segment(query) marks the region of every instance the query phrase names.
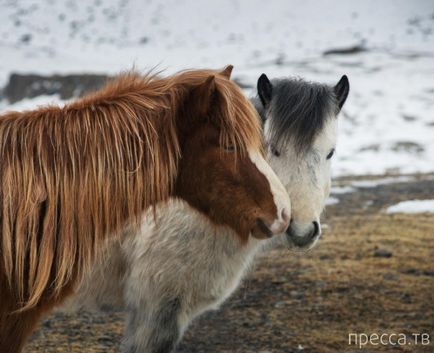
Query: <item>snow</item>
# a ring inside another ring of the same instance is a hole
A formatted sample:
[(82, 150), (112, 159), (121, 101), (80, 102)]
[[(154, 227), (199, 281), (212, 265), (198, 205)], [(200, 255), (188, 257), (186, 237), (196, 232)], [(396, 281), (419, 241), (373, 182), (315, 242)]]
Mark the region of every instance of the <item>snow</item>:
[(334, 197), (328, 197), (327, 201), (326, 199), (326, 203), (327, 207), (329, 205), (334, 205), (338, 203), (339, 203), (339, 199), (338, 199)]
[(356, 189), (350, 186), (333, 186), (331, 189), (331, 194), (337, 195), (342, 194), (351, 193), (356, 191)]
[(360, 188), (373, 188), (382, 185), (401, 183), (409, 182), (414, 180), (414, 178), (410, 176), (397, 176), (395, 177), (390, 177), (368, 180), (360, 180), (352, 181), (351, 184), (353, 187)]
[(59, 105), (63, 104), (63, 102), (58, 95), (42, 95), (37, 97), (33, 98), (24, 99), (13, 104), (6, 105), (5, 103), (0, 101), (0, 111), (20, 111), (33, 109), (40, 106), (52, 105), (53, 104)]
[[(350, 95), (339, 119), (339, 139), (333, 169), (334, 176), (393, 173), (434, 172), (434, 2), (430, 0), (411, 1), (403, 0), (328, 1), (300, 0), (225, 0), (210, 2), (187, 0), (144, 1), (140, 0), (92, 0), (80, 5), (71, 0), (5, 1), (1, 4), (0, 19), (0, 87), (4, 86), (11, 72), (48, 74), (86, 72), (111, 74), (134, 67), (144, 70), (157, 66), (169, 73), (192, 67), (221, 67), (230, 63), (235, 65), (234, 77), (250, 87), (245, 93), (252, 94), (258, 76), (264, 71), (269, 77), (288, 76), (301, 76), (305, 79), (335, 84), (344, 73), (349, 76), (351, 87)], [(329, 49), (348, 47), (360, 44), (368, 50), (352, 55), (322, 55)], [(25, 108), (40, 104), (45, 98), (38, 97), (33, 102), (25, 101)], [(19, 109), (2, 102), (0, 110)]]
[(434, 213), (434, 200), (410, 200), (408, 201), (404, 201), (392, 206), (388, 207), (386, 211), (388, 213)]

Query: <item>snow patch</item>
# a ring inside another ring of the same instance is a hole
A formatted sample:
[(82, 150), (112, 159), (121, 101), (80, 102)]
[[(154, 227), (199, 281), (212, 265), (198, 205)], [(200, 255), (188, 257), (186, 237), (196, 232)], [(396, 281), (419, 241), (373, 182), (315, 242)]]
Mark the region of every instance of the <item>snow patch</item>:
[(4, 101), (0, 101), (0, 114), (8, 111), (19, 111), (35, 109), (42, 106), (52, 105), (63, 106), (64, 102), (61, 100), (59, 95), (44, 95), (33, 98), (24, 99), (20, 101), (13, 104), (8, 104)]
[(414, 180), (414, 177), (408, 176), (398, 176), (396, 177), (388, 177), (379, 179), (367, 180), (359, 180), (351, 182), (351, 186), (358, 188), (373, 188), (377, 186), (384, 185), (409, 182)]
[(339, 199), (333, 197), (329, 197), (326, 201), (325, 203), (327, 206), (330, 205), (334, 205), (338, 203), (339, 203)]
[(392, 206), (388, 207), (386, 211), (388, 213), (434, 213), (434, 200), (411, 200), (407, 201), (404, 201)]
[(355, 192), (356, 190), (354, 187), (350, 186), (336, 186), (331, 188), (331, 194), (337, 195), (349, 193)]

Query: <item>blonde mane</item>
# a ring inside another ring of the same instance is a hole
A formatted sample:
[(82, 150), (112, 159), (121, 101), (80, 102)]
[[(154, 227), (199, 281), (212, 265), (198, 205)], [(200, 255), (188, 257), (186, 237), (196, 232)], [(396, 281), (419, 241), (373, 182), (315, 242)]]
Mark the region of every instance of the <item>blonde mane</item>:
[(122, 74), (99, 91), (62, 107), (49, 106), (26, 112), (10, 112), (0, 116), (0, 202), (1, 232), (0, 255), (0, 281), (6, 281), (17, 302), (17, 309), (24, 310), (35, 306), (44, 298), (56, 297), (65, 286), (79, 279), (93, 261), (102, 242), (110, 236), (116, 235), (128, 223), (134, 222), (146, 208), (165, 199), (173, 193), (182, 149), (178, 136), (179, 126), (189, 122), (183, 121), (181, 111), (194, 111), (194, 102), (184, 106), (191, 89), (205, 81), (210, 75), (214, 75), (218, 98), (214, 116), (208, 117), (220, 127), (222, 143), (236, 145), (241, 153), (251, 147), (260, 148), (261, 142), (259, 120), (253, 107), (235, 84), (213, 70), (191, 70), (164, 78), (151, 75), (141, 76), (135, 73)]

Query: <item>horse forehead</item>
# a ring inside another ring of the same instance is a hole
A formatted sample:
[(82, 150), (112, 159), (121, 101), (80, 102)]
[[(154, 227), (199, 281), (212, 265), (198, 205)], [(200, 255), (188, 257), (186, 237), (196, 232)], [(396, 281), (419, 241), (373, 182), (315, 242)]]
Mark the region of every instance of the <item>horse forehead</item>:
[(248, 149), (248, 158), (249, 162), (255, 166), (259, 174), (265, 175), (263, 176), (268, 179), (267, 176), (267, 163), (264, 158), (260, 152), (252, 149)]
[(314, 142), (314, 147), (318, 149), (326, 149), (333, 148), (336, 143), (337, 138), (337, 134), (338, 120), (335, 116), (330, 116), (326, 121), (322, 130), (318, 134)]
[[(323, 128), (318, 133), (316, 137), (313, 142), (314, 146), (312, 147), (328, 147), (335, 144), (337, 137), (338, 118), (334, 115), (332, 115), (326, 118)], [(266, 120), (263, 127), (264, 138), (267, 143), (274, 143), (271, 140), (275, 134), (273, 134), (271, 120), (274, 118), (270, 115)], [(287, 150), (291, 150), (295, 146), (291, 146), (291, 143), (285, 143), (284, 145)], [(291, 135), (289, 133), (286, 138), (289, 140)], [(289, 142), (288, 140), (284, 142)]]
[(264, 137), (266, 141), (266, 142), (270, 142), (269, 140), (271, 137), (272, 136), (271, 132), (271, 119), (272, 118), (268, 117), (267, 118), (265, 121), (263, 128)]
[(259, 151), (249, 150), (248, 153), (249, 159), (255, 166), (258, 171), (268, 183), (268, 190), (271, 194), (276, 204), (277, 204), (277, 198), (282, 198), (282, 193), (284, 193), (284, 189), (283, 186), (275, 173), (263, 156)]

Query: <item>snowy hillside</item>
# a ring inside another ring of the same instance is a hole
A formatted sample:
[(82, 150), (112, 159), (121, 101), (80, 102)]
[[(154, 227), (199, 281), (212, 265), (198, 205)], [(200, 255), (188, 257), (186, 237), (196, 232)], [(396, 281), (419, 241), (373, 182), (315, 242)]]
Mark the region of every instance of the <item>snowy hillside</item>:
[[(387, 171), (399, 173), (434, 171), (434, 1), (380, 0), (355, 1), (339, 0), (320, 1), (272, 0), (227, 0), (202, 2), (191, 0), (144, 1), (140, 0), (83, 1), (61, 0), (18, 1), (0, 0), (0, 87), (4, 86), (11, 72), (52, 74), (57, 73), (112, 73), (131, 68), (147, 69), (156, 66), (169, 72), (192, 67), (220, 67), (230, 63), (235, 65), (234, 76), (248, 87), (254, 87), (257, 78), (263, 71), (271, 77), (297, 75), (311, 80), (335, 83), (344, 73), (350, 77), (351, 93), (341, 118), (339, 143), (334, 168), (335, 175), (362, 174), (379, 174)], [(6, 101), (0, 102), (0, 110), (33, 106), (57, 97), (40, 97), (11, 106)], [(333, 54), (334, 49), (352, 49), (346, 54)]]

